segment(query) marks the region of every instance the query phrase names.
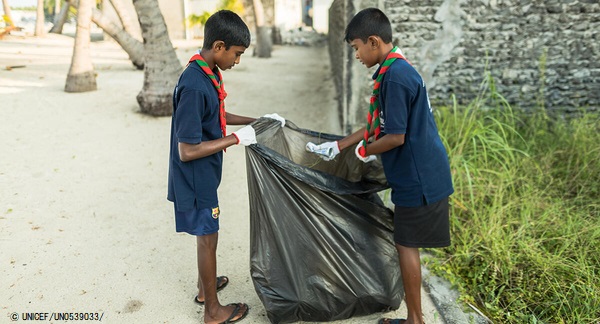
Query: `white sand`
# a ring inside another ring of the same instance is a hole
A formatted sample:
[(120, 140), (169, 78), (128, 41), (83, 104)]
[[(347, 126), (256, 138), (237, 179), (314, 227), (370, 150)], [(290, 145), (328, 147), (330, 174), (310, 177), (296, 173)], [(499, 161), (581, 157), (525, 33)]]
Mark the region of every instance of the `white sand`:
[[(166, 191), (170, 117), (154, 118), (140, 114), (135, 97), (142, 86), (143, 72), (135, 70), (117, 45), (109, 41), (92, 43), (93, 60), (97, 74), (98, 91), (76, 94), (63, 92), (72, 52), (72, 37), (49, 35), (43, 38), (8, 36), (0, 42), (0, 323), (9, 322), (10, 313), (39, 312), (103, 312), (103, 323), (196, 323), (202, 320), (203, 308), (192, 303), (197, 277), (194, 236), (175, 233), (172, 204), (166, 200)], [(249, 49), (237, 67), (223, 73), (228, 93), (227, 109), (233, 113), (256, 117), (275, 112), (304, 128), (337, 133), (334, 91), (329, 73), (327, 48), (276, 47), (270, 60), (253, 58)], [(249, 218), (244, 147), (231, 147), (225, 155), (223, 180), (219, 192), (222, 213), (218, 258), (218, 273), (228, 275), (232, 283), (218, 295), (223, 303), (244, 301), (251, 305), (250, 315), (241, 323), (268, 323), (264, 309), (252, 285), (249, 269)], [(180, 59), (184, 62), (196, 51), (197, 42), (176, 43)], [(427, 323), (441, 323), (434, 307), (424, 304)], [(349, 323), (375, 323), (382, 313), (338, 322)], [(406, 315), (405, 308), (385, 315)], [(5, 66), (26, 65), (9, 71)]]

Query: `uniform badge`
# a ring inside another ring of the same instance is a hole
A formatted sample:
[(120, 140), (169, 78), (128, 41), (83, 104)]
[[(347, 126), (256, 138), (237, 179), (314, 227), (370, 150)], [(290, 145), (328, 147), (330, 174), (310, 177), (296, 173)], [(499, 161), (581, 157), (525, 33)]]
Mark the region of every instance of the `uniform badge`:
[(220, 213), (219, 207), (214, 207), (216, 208), (212, 208), (212, 217), (213, 219), (217, 219), (219, 217)]

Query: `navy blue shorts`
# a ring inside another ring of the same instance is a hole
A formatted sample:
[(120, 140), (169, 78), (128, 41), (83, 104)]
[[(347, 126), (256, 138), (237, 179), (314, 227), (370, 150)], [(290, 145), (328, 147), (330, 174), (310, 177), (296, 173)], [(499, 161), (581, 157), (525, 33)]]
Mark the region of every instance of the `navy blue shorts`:
[(447, 197), (437, 202), (428, 205), (417, 207), (408, 207), (396, 206), (394, 212), (394, 241), (401, 246), (421, 248), (426, 248), (445, 247), (450, 245), (449, 214), (449, 202)]
[(214, 207), (215, 208), (194, 209), (184, 212), (177, 211), (175, 207), (175, 214), (176, 232), (185, 232), (192, 235), (199, 236), (212, 234), (218, 232), (219, 228), (219, 217), (220, 211), (218, 206)]

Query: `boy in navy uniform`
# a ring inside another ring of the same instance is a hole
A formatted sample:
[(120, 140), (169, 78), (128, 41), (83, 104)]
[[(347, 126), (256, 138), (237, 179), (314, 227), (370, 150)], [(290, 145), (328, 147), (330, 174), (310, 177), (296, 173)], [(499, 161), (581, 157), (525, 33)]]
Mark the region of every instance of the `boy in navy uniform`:
[[(176, 231), (188, 233), (197, 237), (198, 287), (198, 294), (193, 298), (196, 303), (204, 305), (204, 323), (238, 322), (247, 315), (249, 308), (246, 303), (236, 303), (222, 306), (217, 297), (217, 292), (225, 287), (229, 282), (227, 276), (216, 276), (216, 252), (218, 237), (220, 211), (218, 202), (217, 189), (221, 181), (223, 152), (227, 147), (238, 144), (245, 146), (256, 143), (255, 130), (248, 125), (229, 135), (226, 134), (226, 125), (242, 125), (252, 123), (255, 119), (225, 112), (224, 100), (226, 95), (220, 70), (229, 69), (240, 63), (240, 58), (250, 44), (250, 34), (248, 28), (238, 15), (230, 11), (222, 10), (211, 16), (205, 24), (204, 43), (201, 51), (191, 58), (188, 65), (180, 77), (174, 91), (168, 186), (168, 200), (174, 202)], [(277, 115), (264, 115), (279, 120), (284, 125), (285, 120)]]
[[(307, 144), (307, 150), (318, 153), (325, 160), (332, 160), (342, 150), (352, 146), (357, 157), (366, 163), (374, 159), (374, 154), (380, 154), (386, 178), (392, 190), (392, 201), (395, 205), (394, 216), (394, 239), (398, 254), (408, 313), (407, 319), (381, 319), (379, 323), (422, 323), (421, 294), (421, 277), (419, 248), (445, 247), (450, 245), (449, 224), (449, 207), (448, 198), (453, 192), (450, 169), (447, 154), (439, 136), (423, 79), (398, 48), (393, 46), (391, 25), (385, 14), (377, 8), (368, 8), (357, 13), (346, 28), (345, 39), (355, 51), (355, 57), (368, 68), (380, 64), (374, 75), (374, 88), (366, 127), (336, 142), (327, 142), (319, 145)], [(367, 140), (375, 134), (373, 141)]]

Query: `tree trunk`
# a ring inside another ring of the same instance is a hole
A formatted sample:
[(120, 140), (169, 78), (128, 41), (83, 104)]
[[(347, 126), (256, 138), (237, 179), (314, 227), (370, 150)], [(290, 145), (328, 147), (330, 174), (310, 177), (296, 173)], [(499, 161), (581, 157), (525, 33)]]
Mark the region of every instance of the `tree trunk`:
[(271, 39), (269, 35), (269, 29), (266, 25), (265, 14), (263, 5), (261, 0), (253, 0), (253, 8), (256, 27), (256, 32), (257, 36), (256, 47), (254, 52), (254, 56), (261, 58), (267, 58), (271, 57), (272, 46)]
[[(60, 12), (55, 17), (53, 26), (49, 32), (51, 33), (62, 34), (62, 30), (65, 23), (68, 17), (69, 11), (69, 7), (70, 5), (69, 0), (65, 0), (65, 3), (60, 10)], [(57, 4), (58, 3), (60, 2), (57, 0)]]
[(35, 36), (42, 36), (45, 34), (44, 27), (45, 22), (44, 7), (44, 0), (38, 0), (37, 3), (36, 17), (35, 32)]
[(92, 21), (102, 29), (120, 45), (124, 51), (128, 54), (131, 61), (136, 68), (140, 70), (144, 68), (144, 45), (138, 40), (104, 15), (102, 11), (95, 9), (93, 11)]
[(91, 59), (90, 46), (91, 38), (90, 31), (92, 15), (92, 11), (95, 6), (95, 0), (79, 0), (77, 12), (77, 24), (72, 61), (65, 85), (65, 92), (79, 92), (92, 91), (97, 89), (95, 74)]
[(11, 10), (9, 5), (8, 0), (2, 0), (3, 9), (4, 15), (6, 15), (9, 19), (12, 25), (13, 24), (14, 24), (12, 17)]
[[(128, 54), (131, 61), (136, 68), (140, 70), (144, 68), (144, 47), (142, 43), (123, 30), (123, 29), (107, 17), (106, 17), (102, 11), (95, 8), (92, 9), (92, 21), (119, 44), (126, 53)], [(71, 6), (75, 7), (75, 3), (71, 3)]]
[(133, 0), (142, 31), (142, 36), (144, 40), (144, 53), (145, 57), (144, 72), (144, 83), (143, 88), (137, 96), (137, 100), (142, 112), (148, 114), (155, 116), (167, 116), (172, 114), (172, 93), (177, 80), (182, 71), (182, 67), (176, 55), (175, 51), (169, 38), (165, 22), (159, 8), (157, 0)]
[(122, 0), (109, 0), (115, 10), (124, 29), (128, 34), (139, 40), (143, 39), (140, 34), (138, 29), (136, 29), (128, 9)]

